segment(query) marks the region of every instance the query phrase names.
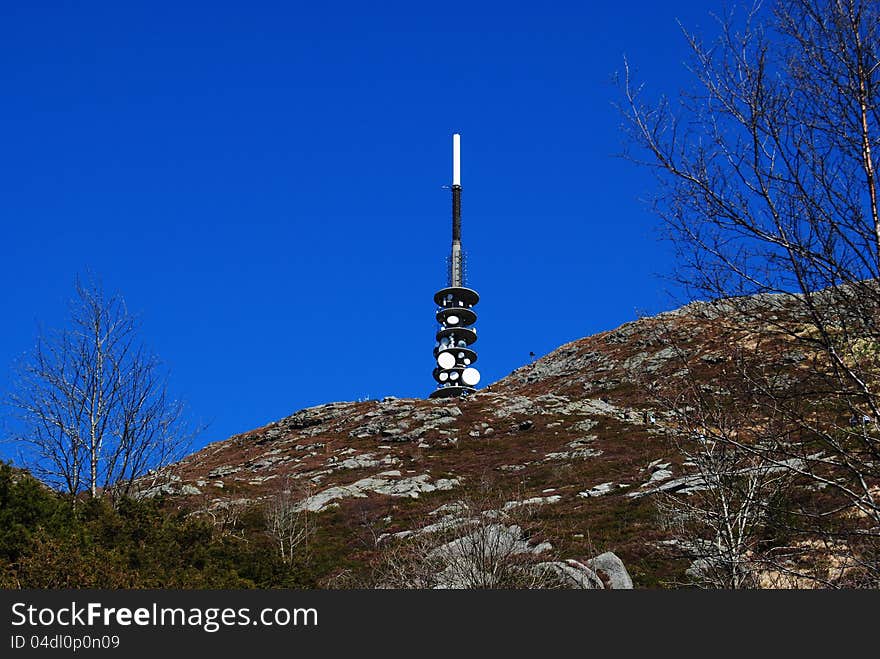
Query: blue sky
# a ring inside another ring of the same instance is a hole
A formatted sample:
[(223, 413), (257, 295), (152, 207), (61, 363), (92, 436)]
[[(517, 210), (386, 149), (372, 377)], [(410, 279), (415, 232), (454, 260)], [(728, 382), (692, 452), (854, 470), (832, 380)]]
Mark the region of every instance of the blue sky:
[(436, 3), (174, 2), (54, 3), (6, 0), (0, 4), (0, 216), (4, 244), (0, 264), (0, 394), (11, 387), (10, 365), (32, 346), (37, 327), (62, 324), (76, 273), (92, 270), (142, 317), (144, 339), (170, 367), (173, 390), (189, 401), (194, 415), (212, 424), (199, 442), (216, 441), (318, 403), (385, 395), (425, 397), (432, 389), (433, 292), (444, 285), (450, 229), (451, 133), (462, 133), (463, 241), (469, 256), (469, 283), (480, 292), (477, 352), (484, 385), (571, 340), (671, 306), (662, 274), (671, 271), (670, 248), (658, 240), (658, 223), (642, 200), (654, 190), (650, 174), (617, 156), (623, 147), (613, 76), (626, 55), (653, 92), (675, 93), (688, 82), (683, 64), (688, 54), (677, 21), (693, 28), (710, 25), (710, 3), (671, 2), (587, 3)]

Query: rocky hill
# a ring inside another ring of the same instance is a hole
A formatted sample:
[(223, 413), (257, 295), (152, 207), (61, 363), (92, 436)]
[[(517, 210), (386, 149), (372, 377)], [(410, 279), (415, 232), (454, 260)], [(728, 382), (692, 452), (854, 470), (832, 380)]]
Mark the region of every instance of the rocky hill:
[[(656, 403), (658, 392), (672, 392), (686, 372), (699, 373), (706, 387), (718, 386), (731, 344), (747, 345), (750, 337), (725, 330), (724, 308), (693, 303), (678, 310), (569, 343), (463, 400), (396, 399), (331, 403), (302, 410), (257, 429), (208, 446), (142, 483), (142, 496), (164, 495), (168, 503), (223, 522), (269, 505), (282, 493), (293, 498), (295, 511), (308, 511), (319, 540), (334, 547), (324, 569), (326, 585), (367, 568), (386, 544), (429, 530), (466, 524), (454, 511), (464, 497), (491, 490), (497, 501), (492, 511), (480, 510), (498, 522), (493, 533), (503, 531), (528, 551), (546, 556), (556, 571), (585, 566), (590, 558), (607, 551), (622, 559), (637, 587), (653, 587), (682, 581), (689, 562), (669, 542), (657, 519), (653, 494), (662, 491), (683, 491), (699, 485), (699, 479), (669, 440), (671, 414)], [(796, 364), (798, 357), (781, 346), (780, 359)], [(515, 511), (530, 511), (525, 523), (511, 517)]]

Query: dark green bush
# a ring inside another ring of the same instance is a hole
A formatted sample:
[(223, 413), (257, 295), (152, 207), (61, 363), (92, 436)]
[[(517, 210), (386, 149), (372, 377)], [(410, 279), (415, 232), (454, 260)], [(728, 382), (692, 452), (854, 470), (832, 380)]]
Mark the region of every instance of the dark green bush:
[(166, 506), (159, 500), (120, 500), (113, 505), (104, 499), (85, 499), (74, 501), (43, 486), (26, 472), (0, 462), (0, 586), (10, 588), (231, 588), (309, 587), (317, 583), (306, 559), (288, 566), (277, 555), (274, 547), (259, 527), (262, 517), (256, 511), (242, 517), (251, 527), (221, 531), (207, 521)]

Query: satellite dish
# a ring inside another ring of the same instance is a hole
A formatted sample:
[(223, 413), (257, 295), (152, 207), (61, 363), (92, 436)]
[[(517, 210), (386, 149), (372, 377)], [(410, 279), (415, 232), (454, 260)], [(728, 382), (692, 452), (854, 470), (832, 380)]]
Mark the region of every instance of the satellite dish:
[(464, 361), (464, 363), (466, 366), (471, 364), (471, 360), (467, 358), (465, 358)]
[(452, 368), (455, 364), (455, 357), (451, 353), (447, 352), (441, 352), (437, 358), (437, 362), (440, 368), (444, 369), (448, 369)]
[(459, 352), (457, 356), (458, 356), (459, 359), (463, 359), (464, 358), (464, 354), (463, 352)]
[(450, 325), (457, 325), (459, 322), (459, 317), (455, 315), (449, 315), (446, 319), (446, 323)]
[(465, 369), (462, 373), (462, 380), (466, 385), (471, 386), (475, 386), (480, 380), (480, 374), (476, 368), (470, 367)]
[(458, 372), (454, 371), (452, 371), (449, 376), (450, 380), (454, 380), (458, 379), (459, 375)]
[(443, 371), (445, 372), (441, 372), (438, 376), (439, 380), (442, 382), (446, 381), (449, 377), (447, 372)]

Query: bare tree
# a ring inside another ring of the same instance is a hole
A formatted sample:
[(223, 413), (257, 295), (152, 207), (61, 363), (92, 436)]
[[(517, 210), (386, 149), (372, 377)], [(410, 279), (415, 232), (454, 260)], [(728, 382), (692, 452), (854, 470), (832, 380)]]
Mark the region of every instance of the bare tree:
[[(772, 527), (774, 508), (780, 506), (792, 482), (792, 475), (788, 465), (782, 466), (764, 456), (779, 441), (770, 425), (751, 417), (751, 410), (738, 407), (735, 401), (700, 390), (686, 390), (690, 395), (680, 397), (675, 405), (670, 406), (678, 450), (692, 473), (679, 488), (660, 493), (656, 501), (661, 520), (676, 544), (695, 560), (688, 572), (694, 582), (707, 587), (734, 589), (758, 587), (761, 583), (760, 574), (770, 566), (780, 571), (773, 556), (764, 552), (773, 541), (776, 529)], [(748, 451), (739, 447), (744, 443), (761, 446), (762, 450)]]
[(293, 561), (299, 548), (303, 545), (308, 551), (308, 540), (313, 530), (310, 521), (310, 512), (301, 503), (310, 496), (310, 489), (300, 486), (290, 478), (286, 478), (274, 496), (267, 501), (265, 510), (266, 526), (267, 532), (277, 545), (282, 560), (289, 563)]
[(73, 495), (85, 491), (94, 498), (108, 491), (114, 495), (129, 495), (135, 479), (152, 468), (160, 467), (179, 457), (196, 432), (186, 420), (184, 403), (169, 396), (166, 376), (159, 360), (138, 341), (138, 324), (119, 295), (106, 296), (98, 283), (76, 280), (76, 296), (71, 303), (69, 324), (66, 328), (38, 336), (33, 352), (18, 368), (18, 380), (9, 401), (20, 425), (13, 439), (20, 443), (22, 458), (33, 472), (48, 483)]
[(864, 568), (879, 577), (877, 544), (880, 539), (880, 396), (880, 283), (880, 217), (877, 194), (877, 160), (880, 149), (880, 5), (866, 0), (778, 0), (770, 9), (760, 6), (719, 19), (720, 37), (708, 45), (688, 32), (695, 88), (674, 104), (667, 100), (645, 103), (645, 91), (626, 70), (627, 128), (656, 174), (661, 187), (655, 203), (680, 256), (679, 280), (696, 296), (722, 301), (717, 321), (758, 335), (770, 361), (783, 344), (807, 353), (807, 375), (797, 388), (786, 386), (754, 369), (744, 369), (740, 376), (753, 392), (747, 400), (786, 425), (791, 441), (769, 449), (732, 438), (732, 445), (790, 470), (830, 493), (812, 511), (800, 511), (815, 532), (833, 536), (852, 545)]

